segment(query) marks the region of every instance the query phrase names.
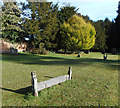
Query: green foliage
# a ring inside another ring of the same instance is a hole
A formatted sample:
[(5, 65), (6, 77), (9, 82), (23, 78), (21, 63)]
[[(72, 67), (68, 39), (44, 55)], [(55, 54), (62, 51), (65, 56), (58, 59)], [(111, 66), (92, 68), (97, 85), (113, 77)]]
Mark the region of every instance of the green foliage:
[[(38, 35), (40, 35), (39, 30), (39, 23), (38, 22), (40, 21), (36, 20), (37, 16), (35, 12), (36, 8), (37, 2), (29, 2), (27, 5), (23, 4), (22, 3), (23, 6), (23, 10), (22, 8), (23, 12), (22, 15), (23, 13), (24, 17), (23, 28), (27, 36), (28, 38), (29, 36), (29, 43), (32, 48), (34, 46), (35, 47), (38, 42), (36, 38), (34, 38)], [(25, 10), (30, 10), (26, 12)]]
[(118, 8), (117, 12), (118, 14), (115, 20), (115, 29), (114, 27), (115, 31), (115, 35), (114, 38), (115, 38), (113, 42), (115, 44), (115, 48), (120, 49), (120, 41), (119, 43), (120, 37), (120, 0), (118, 4)]
[(109, 45), (110, 41), (108, 41), (109, 36), (110, 38), (110, 33), (112, 29), (111, 28), (112, 23), (110, 21), (107, 17), (104, 21), (102, 20), (101, 20), (94, 22), (94, 24), (96, 31), (96, 39), (95, 44), (93, 48), (93, 49), (99, 51), (104, 50), (107, 49), (105, 50), (109, 49)]
[[(30, 45), (31, 43), (33, 47), (34, 45), (34, 47), (39, 45), (40, 43), (44, 43), (44, 47), (47, 49), (52, 48), (50, 47), (54, 46), (55, 42), (54, 43), (55, 38), (55, 34), (58, 28), (57, 29), (58, 25), (57, 12), (58, 8), (57, 4), (55, 5), (52, 4), (52, 2), (30, 2), (26, 5), (28, 6), (23, 6), (23, 10), (30, 9), (32, 13), (33, 14), (29, 15), (30, 16), (29, 20), (28, 18), (26, 18), (24, 26), (25, 31), (26, 31), (30, 38)], [(27, 12), (26, 14), (26, 12), (24, 13), (23, 14), (28, 16), (28, 14), (31, 14)]]
[(106, 43), (105, 45), (106, 40), (106, 36), (104, 27), (103, 26), (103, 21), (101, 20), (99, 21), (98, 21), (94, 23), (96, 31), (96, 39), (95, 44), (93, 49), (102, 50), (100, 49), (105, 49), (106, 47)]
[(111, 52), (112, 49), (116, 49), (119, 50), (120, 48), (120, 41), (119, 43), (120, 37), (120, 1), (118, 4), (118, 8), (117, 12), (118, 14), (114, 21), (112, 21), (109, 27), (107, 34), (108, 35), (107, 42), (108, 47)]
[(33, 54), (41, 54), (45, 55), (49, 53), (49, 51), (47, 51), (44, 47), (43, 49), (37, 48), (33, 48), (29, 51)]
[(4, 2), (4, 5), (2, 7), (2, 36), (3, 38), (7, 38), (12, 41), (21, 41), (23, 39), (22, 30), (20, 25), (21, 21), (20, 14), (21, 14), (21, 10), (18, 8), (18, 4), (15, 2)]
[[(2, 36), (2, 38), (6, 38), (13, 42), (16, 41), (25, 41), (25, 37), (29, 38), (28, 43), (29, 47), (32, 48), (40, 48), (40, 44), (43, 43), (44, 45), (43, 47), (48, 50), (56, 50), (60, 49), (71, 50), (71, 51), (83, 49), (86, 50), (91, 49), (91, 48), (99, 50), (104, 49), (110, 49), (115, 48), (119, 49), (120, 31), (120, 2), (119, 2), (117, 11), (118, 15), (117, 16), (113, 22), (109, 21), (110, 20), (106, 18), (104, 21), (102, 20), (95, 22), (91, 21), (88, 15), (85, 16), (78, 13), (76, 7), (68, 5), (66, 5), (58, 9), (58, 3), (56, 4), (51, 3), (53, 2), (29, 2), (29, 0), (27, 0), (29, 4), (21, 3), (22, 7), (22, 9), (20, 10), (17, 3), (15, 2), (4, 2), (4, 4), (2, 7), (2, 32), (0, 32)], [(21, 12), (23, 16), (22, 20), (21, 18)], [(96, 32), (95, 31), (93, 26), (95, 26)], [(95, 38), (94, 34), (95, 36), (96, 33), (96, 39)]]
[(63, 23), (62, 27), (61, 25), (61, 30), (59, 31), (60, 35), (59, 38), (58, 38), (61, 43), (60, 46), (61, 44), (62, 48), (64, 48), (75, 51), (76, 50), (84, 49), (88, 50), (88, 49), (92, 48), (95, 42), (95, 36), (96, 32), (94, 27), (89, 23), (86, 23), (83, 18), (76, 15), (74, 15), (69, 19), (68, 20), (68, 21)]
[[(66, 6), (60, 8), (60, 11), (58, 12), (58, 16), (57, 16), (60, 22), (60, 24), (63, 24), (64, 22), (67, 21), (70, 17), (73, 16), (74, 14), (76, 14), (77, 11), (78, 9), (76, 9), (76, 7), (73, 6), (67, 5)], [(76, 10), (75, 9), (76, 9)]]

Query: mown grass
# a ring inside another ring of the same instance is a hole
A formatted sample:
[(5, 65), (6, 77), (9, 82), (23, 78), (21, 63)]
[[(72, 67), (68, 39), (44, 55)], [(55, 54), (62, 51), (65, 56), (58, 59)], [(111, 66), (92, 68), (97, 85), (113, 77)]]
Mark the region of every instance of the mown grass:
[[(78, 58), (77, 59), (76, 54), (51, 54), (45, 55), (20, 54), (16, 55), (5, 55), (7, 54), (2, 55), (2, 88), (1, 86), (2, 92), (2, 105), (5, 106), (118, 106), (118, 68), (119, 64), (118, 55), (112, 55), (108, 54), (108, 60), (104, 61), (101, 53), (81, 54), (82, 58)], [(65, 82), (60, 85), (56, 85), (46, 89), (39, 91), (39, 96), (37, 97), (32, 96), (31, 87), (31, 72), (36, 71), (37, 73), (37, 77), (38, 81), (42, 81), (50, 79), (50, 78), (58, 76), (67, 74), (69, 65), (70, 67), (71, 65), (73, 74), (72, 75), (72, 80), (69, 80)]]

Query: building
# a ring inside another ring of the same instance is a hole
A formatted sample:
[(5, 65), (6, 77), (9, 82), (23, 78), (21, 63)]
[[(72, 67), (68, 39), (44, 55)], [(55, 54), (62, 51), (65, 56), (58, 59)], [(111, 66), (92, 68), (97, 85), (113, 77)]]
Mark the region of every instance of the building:
[(18, 52), (22, 52), (26, 51), (27, 47), (27, 43), (14, 43), (8, 42), (4, 39), (0, 39), (0, 53), (2, 53), (13, 54)]

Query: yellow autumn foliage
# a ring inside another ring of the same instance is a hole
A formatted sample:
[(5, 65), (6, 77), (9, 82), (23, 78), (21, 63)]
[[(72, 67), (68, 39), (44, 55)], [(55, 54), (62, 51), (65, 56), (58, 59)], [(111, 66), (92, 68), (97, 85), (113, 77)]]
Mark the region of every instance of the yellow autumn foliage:
[(90, 23), (86, 23), (83, 18), (78, 16), (79, 15), (73, 15), (71, 18), (70, 17), (66, 23), (65, 21), (61, 27), (61, 30), (62, 38), (64, 38), (63, 45), (64, 43), (66, 47), (67, 46), (68, 49), (74, 50), (83, 49), (87, 49), (85, 50), (92, 48), (94, 46), (95, 42), (95, 38), (96, 32), (94, 26), (93, 27)]

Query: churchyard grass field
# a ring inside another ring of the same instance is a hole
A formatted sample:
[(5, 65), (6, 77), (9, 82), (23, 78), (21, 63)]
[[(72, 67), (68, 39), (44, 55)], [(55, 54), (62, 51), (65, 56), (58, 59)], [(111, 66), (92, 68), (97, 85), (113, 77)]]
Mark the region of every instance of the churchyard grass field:
[[(25, 54), (11, 55), (3, 54), (2, 57), (2, 87), (0, 87), (2, 91), (2, 105), (5, 106), (118, 106), (118, 67), (120, 63), (118, 59), (118, 55), (116, 55), (108, 54), (108, 60), (104, 61), (103, 59), (103, 55), (101, 53), (97, 53), (93, 52), (94, 53), (86, 54), (82, 53), (80, 58), (77, 57), (77, 54), (56, 54), (50, 53), (46, 55), (39, 55)], [(38, 82), (44, 81), (49, 79), (55, 77), (62, 75), (67, 75), (69, 66), (73, 67), (72, 68), (72, 80), (68, 80), (60, 85), (59, 84), (42, 90), (37, 93), (39, 93), (38, 97), (36, 97), (32, 95), (31, 87), (31, 72), (32, 72), (36, 71)]]

